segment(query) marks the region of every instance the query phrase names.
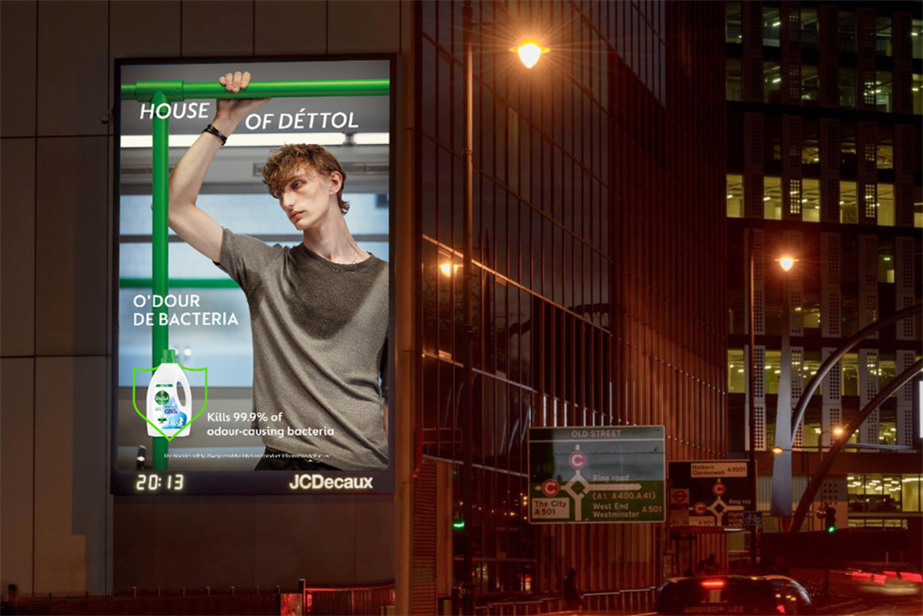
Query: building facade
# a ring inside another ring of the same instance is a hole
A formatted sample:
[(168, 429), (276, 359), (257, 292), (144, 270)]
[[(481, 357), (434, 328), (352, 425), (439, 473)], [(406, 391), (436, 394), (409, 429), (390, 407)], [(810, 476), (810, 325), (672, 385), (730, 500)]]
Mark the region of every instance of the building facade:
[[(162, 2), (39, 2), (2, 3), (3, 76), (22, 86), (2, 90), (2, 380), (3, 584), (16, 582), (23, 593), (102, 592), (138, 587), (271, 587), (304, 578), (323, 585), (398, 581), (398, 590), (412, 588), (414, 612), (430, 613), (463, 576), (460, 539), (451, 526), (460, 509), (461, 281), (463, 201), (462, 2)], [(479, 595), (556, 593), (568, 568), (576, 567), (583, 591), (651, 589), (677, 568), (669, 536), (659, 523), (533, 527), (526, 521), (526, 442), (531, 426), (665, 425), (668, 460), (725, 458), (727, 385), (725, 158), (723, 5), (712, 2), (568, 2), (475, 2), (475, 344), (475, 518), (468, 527)], [(395, 282), (397, 495), (368, 497), (113, 497), (109, 492), (110, 336), (115, 135), (111, 120), (112, 72), (116, 58), (325, 57), (345, 54), (394, 54), (398, 71), (394, 207), (399, 209), (395, 257), (402, 273)], [(507, 50), (525, 33), (541, 33), (553, 51), (530, 73)], [(724, 552), (724, 538), (702, 539), (688, 559)]]
[[(651, 588), (674, 566), (669, 536), (655, 523), (532, 527), (527, 520), (527, 440), (530, 427), (666, 425), (668, 461), (725, 457), (725, 224), (722, 202), (724, 117), (721, 5), (653, 2), (609, 3), (474, 3), (475, 309), (474, 345), (475, 499), (473, 523), (463, 531), (445, 532), (462, 513), (463, 431), (461, 341), (463, 229), (463, 108), (462, 1), (420, 5), (418, 140), (422, 293), (419, 327), (422, 363), (417, 378), (421, 445), (417, 461), (414, 569), (432, 572), (433, 590), (420, 588), (414, 602), (423, 611), (434, 596), (448, 596), (452, 584), (465, 579), (463, 532), (470, 532), (477, 592), (483, 596), (558, 592), (569, 568), (577, 568), (579, 587), (587, 591)], [(552, 51), (528, 73), (507, 50), (511, 38), (532, 28)], [(703, 539), (696, 550), (723, 553), (723, 539)], [(436, 511), (436, 526), (422, 517)]]
[[(727, 2), (726, 21), (728, 126), (727, 185), (729, 313), (728, 377), (731, 449), (742, 452), (746, 447), (748, 250), (754, 252), (754, 313), (756, 380), (754, 385), (756, 449), (766, 452), (774, 443), (776, 410), (789, 385), (793, 405), (822, 362), (857, 331), (899, 310), (921, 303), (921, 102), (923, 35), (920, 6), (912, 3)], [(849, 526), (904, 526), (921, 509), (918, 422), (914, 417), (914, 385), (909, 383), (866, 419), (852, 441), (876, 448), (850, 449), (839, 461), (823, 499), (841, 502), (849, 511)], [(842, 358), (810, 401), (804, 421), (792, 444), (796, 502), (823, 448), (888, 382), (920, 358), (921, 318), (905, 319), (866, 339)], [(775, 262), (785, 254), (799, 259), (787, 274)], [(771, 472), (771, 455), (761, 456), (761, 472)], [(761, 481), (761, 499), (765, 507), (770, 483)]]

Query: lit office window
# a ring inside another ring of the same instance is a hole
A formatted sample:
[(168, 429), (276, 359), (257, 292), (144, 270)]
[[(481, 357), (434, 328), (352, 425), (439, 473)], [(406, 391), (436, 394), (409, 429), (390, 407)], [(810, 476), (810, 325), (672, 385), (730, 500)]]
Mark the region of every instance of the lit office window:
[(820, 222), (820, 196), (819, 181), (814, 179), (804, 179), (802, 182), (801, 208), (802, 216), (802, 220), (806, 222)]
[(781, 35), (781, 19), (780, 10), (776, 7), (768, 7), (764, 6), (762, 9), (763, 35), (763, 45), (771, 47), (779, 47)]
[(923, 115), (923, 75), (919, 74), (913, 74), (912, 88), (913, 110), (913, 115)]
[(782, 216), (782, 192), (781, 179), (777, 177), (766, 177), (764, 180), (764, 194), (763, 198), (764, 204), (764, 218), (768, 220), (781, 220)]
[(923, 20), (918, 20), (914, 19), (912, 23), (911, 36), (912, 40), (913, 58), (916, 59), (923, 59)]
[(743, 349), (728, 349), (728, 393), (746, 393), (746, 383), (747, 379), (745, 358)]
[(764, 102), (771, 103), (779, 103), (782, 78), (781, 75), (781, 68), (779, 62), (763, 62), (763, 94)]
[(740, 101), (742, 96), (741, 60), (728, 58), (726, 62), (727, 81), (726, 86), (726, 98), (730, 101)]
[(727, 204), (727, 214), (729, 218), (739, 218), (743, 217), (744, 200), (743, 177), (740, 175), (727, 175), (727, 192), (726, 196)]
[(895, 226), (895, 220), (894, 187), (890, 184), (879, 184), (877, 190), (878, 216), (877, 220), (879, 226)]
[(816, 65), (805, 64), (801, 66), (801, 100), (804, 102), (817, 103), (819, 96), (819, 86), (818, 69)]
[(856, 182), (844, 182), (840, 181), (840, 199), (839, 203), (840, 209), (840, 224), (857, 224), (859, 220), (858, 211), (859, 213), (856, 195)]
[(726, 43), (742, 43), (741, 2), (726, 2)]
[(875, 22), (876, 55), (885, 56), (889, 57), (893, 55), (892, 46), (892, 40), (891, 17), (885, 16), (877, 16)]

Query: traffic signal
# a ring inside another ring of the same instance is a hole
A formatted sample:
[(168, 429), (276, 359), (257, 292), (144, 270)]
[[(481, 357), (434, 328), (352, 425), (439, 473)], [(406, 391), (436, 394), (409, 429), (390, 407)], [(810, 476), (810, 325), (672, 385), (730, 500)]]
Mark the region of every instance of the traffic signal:
[(825, 524), (825, 528), (828, 533), (833, 533), (837, 530), (836, 525), (836, 509), (833, 507), (828, 505), (824, 513)]

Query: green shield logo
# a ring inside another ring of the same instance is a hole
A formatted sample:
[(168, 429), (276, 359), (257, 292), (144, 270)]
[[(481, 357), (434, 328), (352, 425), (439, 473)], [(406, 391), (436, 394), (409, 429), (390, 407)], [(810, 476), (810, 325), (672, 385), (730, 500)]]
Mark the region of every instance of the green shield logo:
[[(136, 368), (132, 368), (132, 399), (134, 407), (139, 416), (156, 429), (168, 442), (179, 435), (179, 431), (172, 436), (166, 435), (161, 428), (149, 419), (142, 413), (138, 407), (136, 397), (136, 378), (138, 372), (154, 372), (158, 368), (148, 368), (144, 369)], [(184, 430), (204, 412), (207, 406), (208, 394), (208, 367), (197, 369), (188, 367), (177, 364), (183, 370), (189, 372), (204, 372), (204, 388), (203, 405), (199, 412), (194, 415), (180, 431)], [(157, 394), (157, 401), (163, 404), (169, 399), (169, 395), (162, 391)]]

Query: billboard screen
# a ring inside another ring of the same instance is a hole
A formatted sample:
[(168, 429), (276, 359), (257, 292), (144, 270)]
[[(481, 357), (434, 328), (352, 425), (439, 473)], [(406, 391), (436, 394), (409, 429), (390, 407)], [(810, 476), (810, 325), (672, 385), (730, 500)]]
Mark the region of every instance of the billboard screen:
[(393, 58), (360, 58), (339, 60), (231, 61), (121, 61), (116, 69), (117, 150), (115, 159), (114, 316), (112, 487), (115, 494), (284, 494), (389, 492), (393, 487), (389, 397), (391, 340), (391, 233), (395, 221), (390, 208)]

